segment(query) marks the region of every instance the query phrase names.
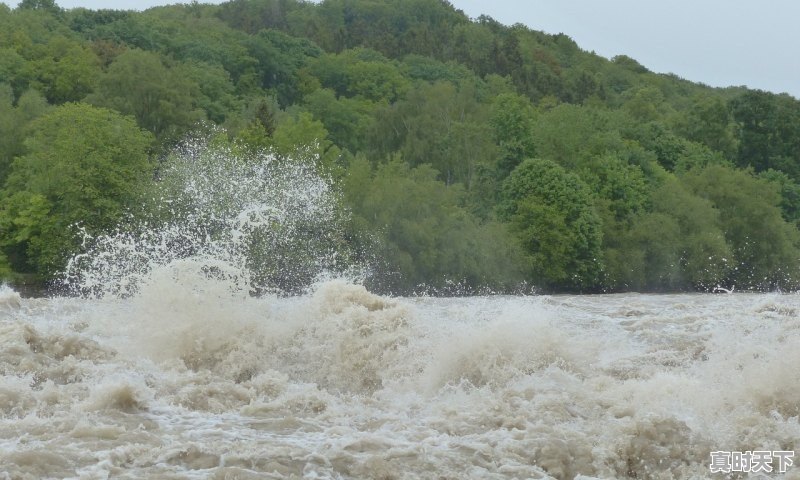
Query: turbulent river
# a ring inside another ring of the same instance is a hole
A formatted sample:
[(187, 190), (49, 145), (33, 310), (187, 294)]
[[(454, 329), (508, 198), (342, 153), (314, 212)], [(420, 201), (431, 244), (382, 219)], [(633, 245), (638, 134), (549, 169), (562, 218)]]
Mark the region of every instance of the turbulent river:
[[(343, 280), (321, 283), (309, 294), (296, 297), (231, 297), (228, 291), (164, 280), (127, 299), (24, 299), (6, 286), (0, 292), (0, 478), (164, 478), (263, 479), (280, 478), (724, 478), (709, 471), (710, 451), (796, 451), (800, 445), (800, 296), (779, 294), (478, 297), (453, 299), (380, 297)], [(771, 474), (770, 478), (799, 478), (800, 467), (790, 467), (784, 475)]]
[[(708, 478), (726, 451), (730, 474), (713, 473), (719, 479), (748, 475), (739, 460), (748, 452), (796, 452), (800, 444), (800, 296), (793, 294), (545, 296), (498, 296), (455, 298), (392, 298), (372, 294), (360, 284), (369, 266), (353, 268), (353, 259), (370, 258), (341, 249), (346, 217), (334, 185), (311, 162), (236, 152), (197, 141), (188, 142), (162, 163), (152, 195), (153, 213), (103, 236), (84, 238), (85, 249), (66, 266), (63, 297), (23, 298), (8, 286), (0, 288), (0, 480), (56, 478), (105, 479), (441, 479)], [(770, 477), (800, 478), (800, 467), (772, 463)]]

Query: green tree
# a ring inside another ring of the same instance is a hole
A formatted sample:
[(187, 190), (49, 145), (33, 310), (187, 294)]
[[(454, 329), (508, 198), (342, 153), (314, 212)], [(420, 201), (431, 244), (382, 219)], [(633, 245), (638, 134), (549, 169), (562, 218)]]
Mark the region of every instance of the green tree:
[(307, 112), (300, 112), (296, 115), (287, 116), (284, 121), (278, 124), (272, 137), (271, 146), (277, 154), (286, 157), (301, 157), (309, 160), (327, 173), (336, 173), (341, 166), (337, 164), (341, 154), (341, 150), (328, 139), (328, 133), (323, 124)]
[(742, 287), (765, 289), (777, 287), (784, 288), (797, 288), (800, 238), (797, 229), (782, 219), (780, 207), (781, 198), (777, 184), (758, 178), (748, 172), (717, 165), (712, 165), (704, 169), (691, 172), (685, 176), (686, 183), (696, 195), (709, 200), (720, 212), (721, 224), (726, 240), (731, 246), (736, 263), (730, 281)]
[(540, 159), (529, 159), (520, 164), (504, 182), (499, 207), (500, 218), (509, 223), (511, 231), (517, 236), (529, 258), (531, 275), (538, 286), (557, 289), (582, 290), (597, 288), (603, 265), (602, 256), (602, 226), (593, 206), (591, 192), (585, 183), (575, 174), (567, 171), (554, 162)]
[(33, 122), (30, 133), (25, 142), (27, 153), (14, 161), (3, 195), (6, 199), (0, 209), (0, 244), (16, 270), (51, 276), (60, 270), (66, 258), (78, 248), (79, 240), (74, 227), (81, 226), (89, 235), (111, 229), (121, 217), (143, 182), (148, 181), (153, 169), (146, 154), (152, 142), (151, 136), (138, 128), (133, 120), (106, 109), (71, 103), (59, 107)]
[(11, 278), (12, 272), (11, 268), (6, 257), (4, 253), (0, 252), (0, 281), (7, 280)]
[(261, 87), (269, 90), (274, 93), (280, 104), (285, 107), (301, 100), (300, 81), (299, 75), (301, 70), (314, 59), (322, 55), (322, 51), (314, 44), (306, 39), (293, 37), (274, 30), (263, 30), (256, 35), (247, 39), (248, 51), (249, 55), (258, 61), (257, 69), (254, 73), (259, 77)]
[(46, 112), (49, 108), (46, 101), (37, 91), (29, 90), (21, 95), (16, 105), (13, 105), (13, 93), (9, 87), (0, 84), (0, 185), (4, 184), (14, 158), (25, 152), (23, 142), (29, 123)]
[(393, 103), (403, 96), (410, 87), (408, 79), (404, 78), (398, 65), (394, 62), (389, 60), (376, 51), (359, 48), (336, 54), (324, 55), (309, 64), (309, 70), (321, 83), (323, 87), (332, 89), (338, 96), (361, 97), (371, 101)]
[(695, 98), (686, 116), (678, 120), (678, 129), (688, 139), (705, 145), (709, 148), (722, 154), (726, 157), (733, 159), (736, 153), (737, 146), (734, 135), (733, 120), (729, 109), (723, 99), (706, 94)]
[(496, 97), (492, 105), (489, 121), (492, 130), (492, 138), (499, 147), (500, 155), (498, 163), (498, 169), (501, 177), (505, 177), (524, 159), (531, 158), (536, 154), (532, 136), (534, 127), (534, 111), (532, 106), (526, 98), (515, 94), (501, 94)]
[(569, 169), (575, 169), (588, 159), (595, 156), (626, 148), (620, 133), (624, 127), (625, 118), (616, 113), (589, 107), (561, 104), (550, 110), (537, 116), (533, 132), (533, 140), (536, 147), (538, 156), (552, 160)]
[(376, 108), (375, 104), (363, 99), (342, 97), (338, 98), (332, 90), (322, 88), (307, 95), (304, 100), (306, 106), (316, 119), (323, 122), (330, 135), (331, 140), (337, 145), (347, 149), (352, 153), (363, 151), (366, 147), (366, 139), (367, 133), (373, 126), (374, 119), (373, 114)]
[(356, 223), (359, 229), (378, 237), (378, 252), (382, 261), (375, 268), (381, 273), (374, 281), (379, 288), (396, 293), (410, 293), (424, 285), (446, 294), (451, 285), (460, 285), (468, 289), (462, 293), (483, 287), (498, 289), (509, 288), (521, 280), (517, 250), (504, 228), (496, 223), (479, 224), (462, 206), (463, 189), (446, 185), (437, 179), (438, 173), (427, 164), (411, 168), (397, 156), (374, 169), (365, 158), (358, 156), (351, 161), (345, 181), (345, 192), (347, 203), (352, 206)]
[(99, 58), (87, 46), (63, 36), (56, 36), (49, 41), (37, 59), (32, 62), (30, 66), (36, 76), (36, 80), (31, 84), (43, 93), (51, 103), (58, 104), (70, 101), (79, 101), (92, 92), (101, 72)]
[(199, 93), (194, 100), (197, 106), (203, 110), (207, 118), (217, 124), (222, 124), (231, 113), (239, 110), (241, 105), (235, 94), (235, 87), (227, 71), (217, 64), (198, 63), (183, 64), (178, 69), (181, 75), (189, 79), (199, 87)]
[(155, 134), (158, 138), (162, 139), (189, 131), (195, 123), (204, 118), (204, 114), (196, 108), (200, 90), (197, 84), (182, 74), (181, 70), (166, 66), (162, 57), (155, 53), (132, 49), (126, 51), (118, 56), (99, 81), (97, 92), (88, 99), (95, 105), (111, 108), (124, 114), (134, 116), (140, 126)]
[(22, 10), (28, 9), (31, 10), (40, 10), (55, 14), (59, 14), (62, 13), (62, 9), (58, 6), (54, 0), (21, 0), (18, 5), (18, 8)]
[(613, 221), (620, 222), (625, 222), (644, 210), (647, 206), (650, 187), (643, 171), (638, 165), (628, 163), (615, 154), (608, 154), (589, 160), (582, 168), (581, 175), (595, 195), (611, 213)]
[(781, 195), (780, 207), (785, 220), (793, 225), (800, 226), (800, 185), (785, 173), (780, 171), (769, 169), (759, 174), (759, 177), (764, 179), (777, 185)]
[(472, 185), (473, 178), (479, 165), (491, 162), (496, 155), (487, 121), (488, 107), (477, 100), (477, 92), (474, 85), (463, 85), (459, 88), (447, 82), (439, 82), (432, 84), (421, 84), (409, 94), (405, 100), (377, 111), (375, 129), (371, 134), (371, 145), (376, 157), (384, 157), (398, 150), (410, 165), (429, 164), (440, 173), (446, 184), (461, 183), (469, 189)]
[(800, 101), (786, 95), (778, 95), (756, 90), (746, 92), (730, 101), (730, 106), (737, 128), (739, 146), (737, 164), (742, 167), (751, 167), (760, 172), (771, 168), (784, 171), (795, 179), (800, 179), (800, 123)]
[(606, 285), (613, 290), (625, 290), (668, 291), (698, 289), (709, 290), (726, 282), (735, 265), (733, 253), (725, 238), (719, 212), (712, 203), (691, 193), (675, 177), (671, 176), (650, 194), (648, 211), (639, 213), (629, 227), (619, 231), (605, 243), (605, 253), (606, 263), (605, 278)]
[(631, 116), (639, 122), (646, 122), (659, 120), (666, 114), (667, 107), (663, 93), (655, 87), (648, 86), (639, 88), (629, 93), (623, 108)]

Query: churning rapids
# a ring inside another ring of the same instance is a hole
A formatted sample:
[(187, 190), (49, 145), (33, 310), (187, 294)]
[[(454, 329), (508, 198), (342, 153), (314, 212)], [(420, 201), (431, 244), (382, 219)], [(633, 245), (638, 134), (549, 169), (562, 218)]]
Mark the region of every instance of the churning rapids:
[[(200, 295), (172, 282), (159, 283), (126, 300), (22, 299), (10, 289), (0, 290), (0, 443), (1, 478), (164, 478), (264, 479), (282, 478), (574, 478), (579, 475), (602, 478), (707, 478), (710, 451), (799, 450), (800, 298), (793, 295), (646, 295), (389, 299), (370, 294), (360, 286), (332, 280), (305, 297), (232, 299), (208, 291)], [(785, 478), (798, 478), (791, 467)]]
[[(800, 296), (775, 294), (480, 297), (450, 299), (381, 297), (352, 281), (330, 279), (343, 255), (325, 248), (337, 234), (327, 183), (308, 169), (273, 169), (274, 159), (231, 161), (201, 148), (180, 153), (176, 166), (163, 170), (164, 185), (179, 193), (161, 202), (176, 211), (156, 214), (145, 231), (121, 231), (92, 241), (88, 252), (72, 261), (65, 277), (75, 296), (29, 299), (4, 286), (0, 292), (0, 479), (81, 478), (86, 479), (461, 478), (709, 478), (710, 451), (800, 451)], [(318, 279), (305, 295), (285, 296), (269, 289), (270, 282), (288, 270), (297, 280)], [(800, 467), (791, 467), (782, 478), (800, 478)], [(211, 167), (226, 169), (211, 175), (197, 174)], [(308, 232), (323, 240), (309, 247)], [(204, 200), (207, 195), (225, 200), (219, 205)], [(303, 245), (301, 256), (290, 245)]]

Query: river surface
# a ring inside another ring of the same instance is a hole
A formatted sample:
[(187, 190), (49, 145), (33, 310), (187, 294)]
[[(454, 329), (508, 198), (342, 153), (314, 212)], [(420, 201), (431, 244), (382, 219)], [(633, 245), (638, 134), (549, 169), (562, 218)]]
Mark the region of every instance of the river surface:
[[(378, 479), (549, 478), (737, 478), (708, 471), (711, 451), (800, 450), (800, 296), (775, 294), (480, 297), (449, 299), (380, 297), (348, 282), (330, 281), (304, 296), (254, 298), (167, 282), (157, 283), (128, 299), (24, 299), (5, 286), (0, 293), (0, 478), (171, 479), (374, 478)], [(772, 472), (768, 478), (800, 478), (800, 467), (790, 467), (783, 476)]]

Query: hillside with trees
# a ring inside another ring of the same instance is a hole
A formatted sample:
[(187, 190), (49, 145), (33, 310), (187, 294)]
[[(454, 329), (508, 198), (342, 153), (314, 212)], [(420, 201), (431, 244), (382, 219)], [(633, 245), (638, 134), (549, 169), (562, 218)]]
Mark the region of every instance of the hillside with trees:
[(565, 34), (550, 35), (518, 25), (505, 26), (486, 16), (472, 19), (442, 0), (235, 0), (220, 5), (186, 4), (135, 11), (63, 9), (51, 0), (23, 0), (15, 10), (0, 4), (0, 278), (16, 282), (50, 283), (81, 247), (79, 231), (100, 234), (135, 214), (141, 194), (156, 177), (161, 161), (190, 133), (222, 130), (232, 144), (288, 156), (302, 147), (335, 181), (349, 216), (347, 242), (381, 260), (367, 283), (375, 290), (402, 295), (419, 291), (422, 284), (434, 292), (514, 291), (522, 283), (550, 292), (683, 291), (735, 285), (737, 289), (797, 290), (800, 280), (800, 101), (788, 95), (738, 88), (717, 89), (651, 71), (628, 56), (607, 59), (585, 50)]

